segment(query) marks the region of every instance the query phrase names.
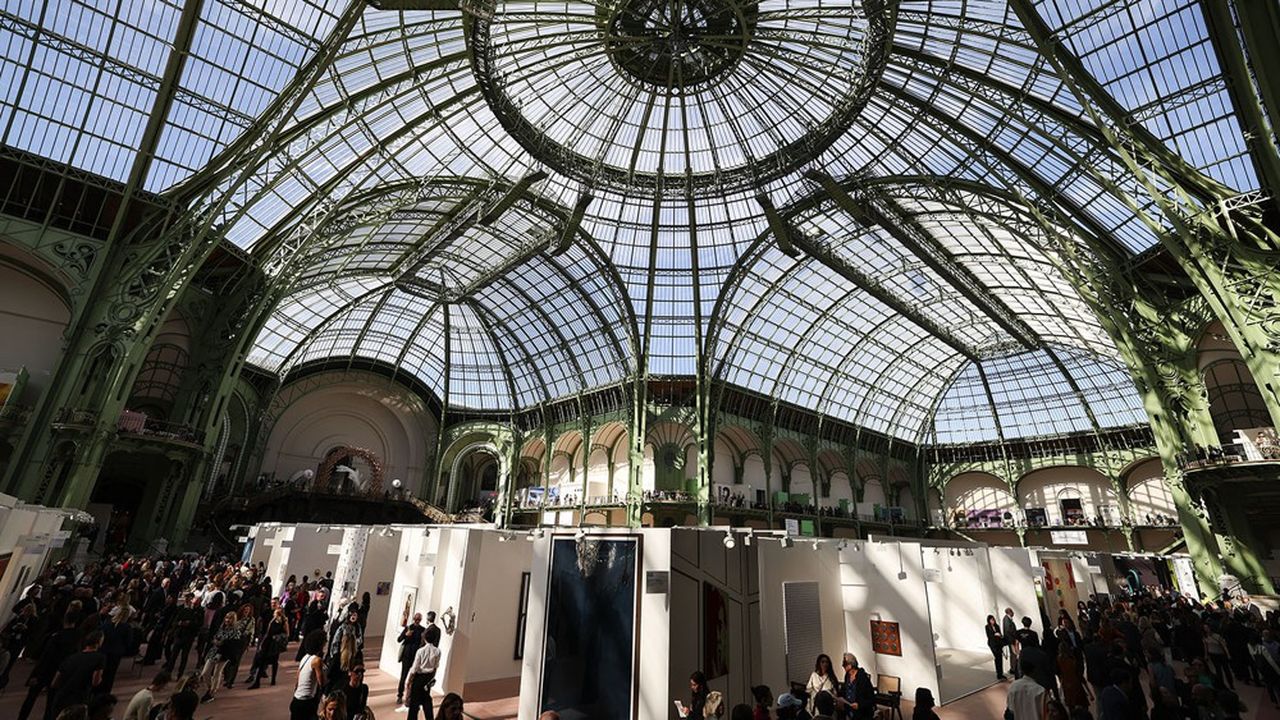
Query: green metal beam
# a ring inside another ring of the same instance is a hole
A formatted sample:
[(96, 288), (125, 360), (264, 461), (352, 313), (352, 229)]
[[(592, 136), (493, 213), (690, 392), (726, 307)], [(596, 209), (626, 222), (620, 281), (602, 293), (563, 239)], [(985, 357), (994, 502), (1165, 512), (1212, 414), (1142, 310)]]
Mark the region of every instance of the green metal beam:
[(797, 249), (811, 256), (865, 292), (932, 335), (970, 360), (976, 360), (980, 354), (952, 333), (894, 294), (834, 250), (821, 242), (806, 237), (801, 233), (794, 233), (794, 243)]
[[(936, 273), (943, 280), (1025, 348), (1032, 349), (1043, 344), (1031, 328), (997, 298), (989, 293), (984, 294), (985, 286), (943, 246), (890, 199), (882, 196), (856, 200), (830, 174), (814, 169), (806, 172), (806, 177), (817, 182), (839, 207), (867, 227), (880, 227), (897, 240), (911, 253)], [(893, 213), (893, 217), (888, 216), (883, 210)]]
[(557, 241), (551, 250), (551, 255), (560, 255), (568, 250), (581, 227), (586, 211), (595, 197), (588, 192), (584, 192), (579, 197), (573, 208), (565, 225), (561, 232)]
[(799, 255), (792, 241), (793, 231), (785, 219), (781, 216), (768, 195), (764, 193), (756, 195), (756, 200), (763, 210), (775, 242), (780, 250), (789, 257), (795, 258)]
[[(1280, 65), (1275, 46), (1276, 38), (1280, 37), (1280, 15), (1275, 2), (1216, 0), (1202, 0), (1200, 5), (1205, 17), (1210, 39), (1219, 58), (1228, 81), (1227, 87), (1252, 159), (1264, 186), (1271, 191), (1270, 204), (1273, 210), (1280, 210), (1280, 157), (1273, 132), (1263, 109), (1261, 93), (1276, 93), (1275, 101), (1280, 102)], [(1245, 47), (1241, 44), (1257, 42), (1257, 29), (1254, 25), (1271, 29), (1266, 48)], [(1233, 7), (1249, 29), (1237, 30)], [(1280, 104), (1271, 107), (1271, 118), (1276, 119)], [(1273, 79), (1276, 85), (1273, 89), (1266, 84)]]
[(503, 214), (535, 184), (549, 177), (545, 171), (538, 170), (525, 176), (510, 186), (498, 201), (480, 217), (479, 224), (483, 226), (489, 226)]

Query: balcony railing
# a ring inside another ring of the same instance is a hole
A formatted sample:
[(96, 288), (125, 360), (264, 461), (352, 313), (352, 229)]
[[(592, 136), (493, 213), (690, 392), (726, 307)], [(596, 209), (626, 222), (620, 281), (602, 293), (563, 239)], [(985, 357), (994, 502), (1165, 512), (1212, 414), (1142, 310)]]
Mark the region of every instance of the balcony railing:
[(130, 411), (122, 412), (117, 424), (118, 432), (125, 434), (195, 444), (201, 444), (203, 440), (203, 433), (185, 424), (163, 421), (148, 417), (146, 414)]

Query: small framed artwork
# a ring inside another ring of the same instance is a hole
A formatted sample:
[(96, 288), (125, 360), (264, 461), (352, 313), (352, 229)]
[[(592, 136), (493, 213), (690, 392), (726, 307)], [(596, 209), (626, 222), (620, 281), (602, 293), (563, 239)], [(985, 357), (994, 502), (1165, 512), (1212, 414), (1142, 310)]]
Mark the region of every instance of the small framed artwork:
[(376, 582), (376, 589), (375, 591), (376, 595), (381, 596), (389, 595), (391, 588), (391, 582), (387, 581)]
[(875, 653), (902, 657), (901, 639), (899, 623), (888, 621), (871, 620), (870, 625), (872, 649)]

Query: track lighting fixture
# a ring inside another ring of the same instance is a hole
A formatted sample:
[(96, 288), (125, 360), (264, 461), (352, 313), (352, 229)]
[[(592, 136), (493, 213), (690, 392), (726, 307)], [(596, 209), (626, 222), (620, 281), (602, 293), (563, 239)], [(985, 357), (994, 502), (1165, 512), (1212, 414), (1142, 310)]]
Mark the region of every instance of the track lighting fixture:
[(733, 535), (732, 531), (726, 531), (725, 535), (723, 539), (723, 544), (726, 549), (734, 549), (736, 546), (736, 541)]

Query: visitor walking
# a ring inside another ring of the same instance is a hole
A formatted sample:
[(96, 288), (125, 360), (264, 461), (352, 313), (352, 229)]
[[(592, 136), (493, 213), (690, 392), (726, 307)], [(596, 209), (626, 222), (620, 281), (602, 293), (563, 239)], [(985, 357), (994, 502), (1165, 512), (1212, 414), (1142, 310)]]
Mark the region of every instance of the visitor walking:
[(434, 643), (426, 642), (415, 654), (409, 677), (408, 720), (417, 720), (419, 711), (423, 712), (426, 720), (433, 720), (433, 709), (430, 689), (434, 684), (436, 672), (441, 658), (441, 651)]
[(296, 686), (290, 705), (290, 720), (316, 720), (322, 689), (325, 681), (323, 656), (326, 636), (322, 629), (316, 629), (302, 639), (304, 653), (299, 668)]
[(422, 624), (422, 613), (414, 613), (411, 622), (403, 627), (397, 639), (400, 646), (398, 657), (400, 664), (400, 672), (396, 696), (396, 705), (402, 704), (406, 682), (418, 649), (424, 644), (425, 630)]

